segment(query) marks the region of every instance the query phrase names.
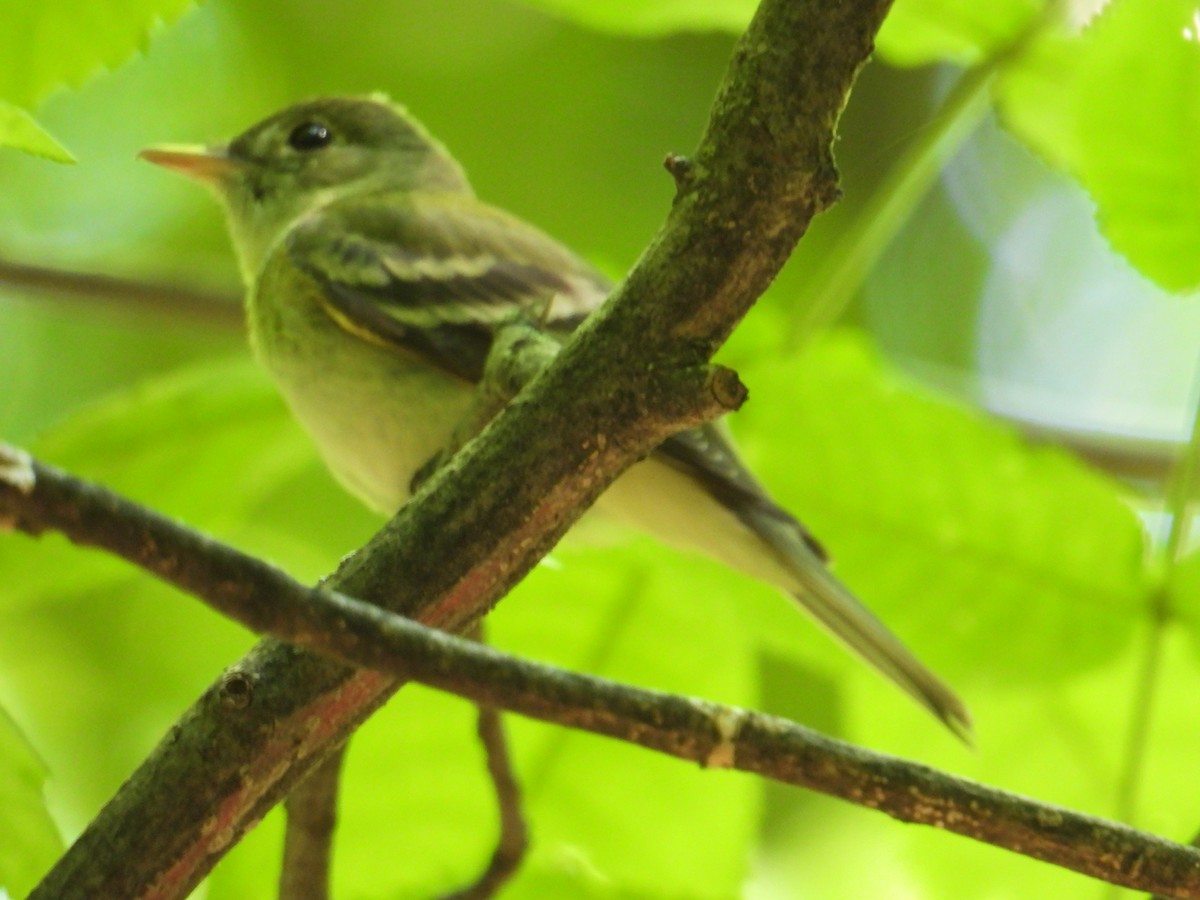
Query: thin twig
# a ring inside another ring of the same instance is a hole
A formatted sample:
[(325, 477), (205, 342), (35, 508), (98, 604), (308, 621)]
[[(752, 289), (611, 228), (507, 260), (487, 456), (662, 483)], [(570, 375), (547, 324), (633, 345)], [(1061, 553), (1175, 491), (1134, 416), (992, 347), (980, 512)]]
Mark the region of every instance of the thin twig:
[(146, 282), (142, 280), (18, 263), (0, 258), (0, 286), (46, 295), (60, 299), (83, 300), (110, 308), (135, 313), (140, 316), (148, 312), (161, 317), (182, 318), (231, 330), (243, 328), (244, 316), (239, 298), (170, 284)]
[(1172, 467), (1166, 486), (1166, 511), (1170, 517), (1170, 528), (1158, 554), (1165, 581), (1148, 596), (1149, 630), (1137, 680), (1117, 796), (1116, 813), (1131, 822), (1135, 817), (1138, 782), (1141, 775), (1150, 728), (1153, 703), (1157, 689), (1167, 629), (1174, 615), (1173, 583), (1183, 549), (1187, 545), (1192, 519), (1191, 503), (1200, 473), (1200, 357), (1193, 378), (1193, 419), (1188, 441), (1181, 449)]
[(280, 881), (279, 900), (326, 900), (330, 897), (332, 850), (337, 821), (338, 790), (345, 749), (344, 745), (335, 750), (326, 761), (312, 771), (288, 796), (285, 803), (287, 821)]
[(485, 750), (488, 773), (496, 795), (500, 828), (496, 847), (486, 868), (472, 884), (444, 896), (442, 900), (485, 900), (494, 896), (514, 876), (528, 848), (528, 827), (521, 808), (521, 792), (512, 765), (500, 710), (493, 706), (479, 706), (477, 722), (478, 733)]
[[(490, 705), (478, 707), (477, 732), (485, 751), (486, 765), (496, 798), (499, 817), (499, 834), (496, 847), (486, 868), (473, 883), (444, 896), (441, 900), (486, 900), (496, 894), (514, 875), (525, 855), (528, 845), (528, 827), (522, 812), (520, 787), (512, 763), (500, 710)], [(478, 622), (467, 634), (468, 638), (479, 643), (486, 642), (484, 622)]]
[(350, 663), (421, 681), (485, 705), (627, 741), (711, 767), (731, 767), (836, 796), (905, 821), (941, 828), (1120, 885), (1176, 898), (1200, 898), (1200, 851), (1112, 822), (1043, 803), (914, 763), (840, 742), (783, 719), (695, 699), (632, 687), (519, 659), (483, 645), (437, 631), (358, 600), (301, 585), (262, 561), (242, 554), (104, 490), (10, 451), (0, 457), (0, 519), (31, 533), (57, 529), (75, 542), (104, 548), (201, 597), (213, 607), (250, 627)]
[[(492, 781), (500, 823), (500, 834), (487, 867), (472, 884), (445, 896), (444, 900), (484, 900), (493, 896), (514, 876), (529, 845), (529, 829), (521, 809), (521, 788), (514, 770), (500, 710), (491, 706), (481, 706), (479, 710), (478, 731), (487, 761), (487, 775)], [(484, 623), (480, 622), (468, 633), (469, 639), (482, 644), (486, 641)]]

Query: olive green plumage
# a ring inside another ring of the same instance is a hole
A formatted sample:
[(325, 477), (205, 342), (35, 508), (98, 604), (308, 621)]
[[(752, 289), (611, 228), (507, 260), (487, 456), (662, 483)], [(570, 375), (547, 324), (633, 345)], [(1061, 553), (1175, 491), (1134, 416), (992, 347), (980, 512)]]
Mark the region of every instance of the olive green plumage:
[[(458, 421), (466, 414), (495, 330), (518, 307), (530, 311), (552, 333), (566, 334), (603, 300), (610, 286), (593, 268), (541, 231), (476, 199), (458, 163), (402, 109), (379, 96), (323, 98), (288, 107), (222, 146), (151, 148), (143, 156), (202, 181), (222, 200), (248, 292), (248, 316), (253, 347), (338, 479), (375, 509), (390, 514), (407, 498), (412, 475), (446, 444)], [(678, 546), (701, 551), (795, 596), (818, 621), (958, 733), (966, 735), (969, 719), (962, 703), (829, 573), (822, 549), (793, 517), (776, 505), (744, 466), (721, 429), (711, 426), (677, 435), (615, 482), (597, 504), (600, 509)]]

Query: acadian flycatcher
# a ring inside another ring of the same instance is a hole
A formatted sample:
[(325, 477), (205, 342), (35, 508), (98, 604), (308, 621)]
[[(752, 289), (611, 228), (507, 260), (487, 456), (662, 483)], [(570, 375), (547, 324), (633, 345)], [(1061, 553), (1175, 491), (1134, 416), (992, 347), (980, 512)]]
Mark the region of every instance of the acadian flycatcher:
[[(468, 408), (496, 329), (519, 308), (533, 309), (549, 334), (565, 335), (602, 302), (612, 285), (564, 246), (523, 221), (477, 200), (459, 164), (405, 110), (378, 96), (320, 98), (279, 111), (224, 145), (154, 147), (141, 157), (196, 179), (214, 192), (224, 207), (246, 286), (251, 344), (339, 481), (373, 508), (390, 515), (406, 500), (414, 473), (443, 447)], [(597, 503), (600, 508), (675, 545), (698, 550), (792, 595), (825, 627), (959, 734), (969, 730), (969, 717), (960, 699), (906, 649), (827, 569), (822, 548), (752, 477), (721, 430), (708, 426), (679, 433), (617, 480)]]

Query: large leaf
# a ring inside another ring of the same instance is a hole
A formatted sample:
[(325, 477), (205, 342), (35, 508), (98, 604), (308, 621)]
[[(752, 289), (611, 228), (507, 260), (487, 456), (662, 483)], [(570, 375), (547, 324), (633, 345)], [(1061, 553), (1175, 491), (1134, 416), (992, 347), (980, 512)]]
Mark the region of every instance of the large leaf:
[[(743, 414), (754, 431), (746, 448), (769, 483), (774, 475), (781, 495), (832, 548), (841, 573), (866, 601), (948, 674), (1020, 683), (1041, 682), (1097, 663), (1117, 652), (1142, 613), (1145, 591), (1142, 527), (1113, 485), (1057, 450), (1029, 447), (1008, 430), (975, 413), (924, 393), (890, 373), (859, 338), (841, 334), (796, 360), (745, 373), (754, 397)], [(1023, 639), (1001, 646), (995, 639), (1021, 621)]]
[(1047, 160), (1078, 178), (1097, 202), (1100, 227), (1115, 247), (1143, 272), (1168, 289), (1183, 290), (1200, 286), (1200, 117), (1200, 23), (1192, 0), (1114, 0), (1086, 30), (1075, 36), (1049, 35), (1034, 43), (999, 83), (999, 99), (1006, 124)]

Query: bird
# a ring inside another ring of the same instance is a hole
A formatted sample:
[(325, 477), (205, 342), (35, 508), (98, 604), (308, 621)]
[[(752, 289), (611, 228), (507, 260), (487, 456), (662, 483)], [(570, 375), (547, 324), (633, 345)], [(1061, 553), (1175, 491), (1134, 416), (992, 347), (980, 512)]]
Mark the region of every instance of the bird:
[[(534, 226), (477, 198), (459, 162), (403, 107), (381, 94), (317, 97), (277, 111), (224, 144), (156, 145), (140, 152), (142, 159), (190, 177), (208, 188), (223, 206), (243, 281), (251, 346), (338, 481), (372, 508), (390, 516), (408, 499), (417, 473), (443, 450), (469, 408), (496, 332), (516, 313), (533, 311), (545, 334), (562, 340), (605, 300), (613, 285), (582, 258)], [(596, 502), (602, 513), (649, 532), (670, 545), (700, 552), (792, 596), (817, 622), (966, 741), (971, 720), (964, 703), (833, 575), (824, 548), (795, 517), (778, 505), (741, 460), (726, 430), (717, 422), (677, 433), (619, 477)]]

